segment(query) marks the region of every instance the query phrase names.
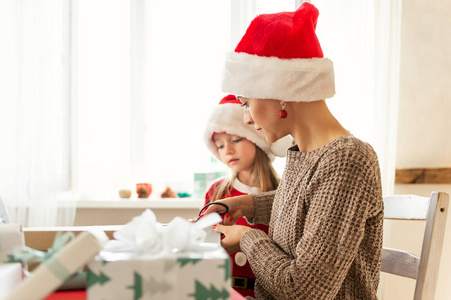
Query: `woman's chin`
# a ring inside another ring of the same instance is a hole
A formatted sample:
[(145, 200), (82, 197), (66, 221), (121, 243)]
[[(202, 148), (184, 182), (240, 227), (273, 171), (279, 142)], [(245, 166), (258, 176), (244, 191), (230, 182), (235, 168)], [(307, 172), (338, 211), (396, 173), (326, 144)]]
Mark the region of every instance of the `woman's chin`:
[(261, 130), (261, 131), (267, 142), (272, 143), (270, 142), (271, 138), (269, 135), (268, 137), (268, 135), (265, 131)]
[(271, 136), (273, 135), (267, 136), (269, 135), (264, 134), (266, 141), (271, 144), (277, 141), (279, 139), (275, 136)]

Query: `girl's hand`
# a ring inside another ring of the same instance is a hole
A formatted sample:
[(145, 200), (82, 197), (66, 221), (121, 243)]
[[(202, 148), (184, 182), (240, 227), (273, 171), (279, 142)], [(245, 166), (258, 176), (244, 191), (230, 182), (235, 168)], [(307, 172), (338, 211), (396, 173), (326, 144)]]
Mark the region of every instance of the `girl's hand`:
[[(252, 218), (254, 214), (254, 205), (252, 196), (248, 195), (241, 196), (233, 197), (220, 200), (214, 202), (226, 204), (229, 209), (228, 213), (224, 216), (222, 224), (229, 225), (233, 224), (240, 218), (244, 216)], [(211, 205), (201, 214), (204, 215), (214, 212), (221, 214), (225, 212), (225, 208), (220, 205)]]
[(252, 228), (246, 226), (238, 225), (232, 225), (234, 226), (226, 225), (213, 225), (213, 229), (217, 232), (222, 233), (226, 236), (221, 240), (222, 247), (230, 254), (234, 253), (240, 250), (240, 243), (241, 239), (245, 232), (252, 229)]

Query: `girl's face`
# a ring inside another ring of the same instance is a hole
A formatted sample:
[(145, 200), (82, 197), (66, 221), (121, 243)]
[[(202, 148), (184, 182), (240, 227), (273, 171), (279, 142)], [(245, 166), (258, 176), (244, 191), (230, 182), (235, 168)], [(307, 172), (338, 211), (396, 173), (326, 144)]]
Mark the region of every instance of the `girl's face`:
[(252, 171), (255, 159), (256, 153), (256, 147), (254, 143), (242, 137), (225, 133), (215, 133), (213, 136), (213, 140), (218, 150), (221, 161), (237, 173), (244, 171)]
[(269, 143), (273, 143), (288, 134), (284, 132), (283, 124), (278, 114), (281, 109), (281, 101), (269, 99), (257, 99), (240, 97), (239, 100), (243, 103), (244, 111), (244, 124), (253, 125), (255, 129), (262, 132)]

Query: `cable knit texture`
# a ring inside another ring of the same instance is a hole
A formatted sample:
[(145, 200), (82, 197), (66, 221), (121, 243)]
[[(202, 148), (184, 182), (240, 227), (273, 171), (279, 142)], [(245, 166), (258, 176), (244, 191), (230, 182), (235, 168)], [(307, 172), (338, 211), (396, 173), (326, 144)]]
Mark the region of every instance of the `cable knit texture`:
[(282, 180), (276, 192), (253, 195), (255, 207), (255, 216), (251, 223), (270, 223), (269, 235), (254, 229), (245, 233), (240, 243), (241, 249), (247, 256), (257, 280), (255, 289), (256, 299), (377, 299), (376, 295), (379, 279), (382, 243), (383, 207), (380, 173), (377, 157), (371, 146), (352, 136), (343, 136), (312, 152), (299, 152), (297, 145), (288, 149), (287, 162)]

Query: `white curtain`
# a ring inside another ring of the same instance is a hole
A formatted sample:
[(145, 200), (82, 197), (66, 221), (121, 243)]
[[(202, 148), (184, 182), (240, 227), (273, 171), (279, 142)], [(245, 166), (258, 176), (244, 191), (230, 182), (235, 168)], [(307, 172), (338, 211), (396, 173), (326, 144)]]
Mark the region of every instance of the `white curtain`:
[(318, 21), (317, 32), (325, 56), (331, 58), (334, 63), (336, 83), (336, 95), (326, 102), (341, 123), (356, 136), (371, 144), (378, 154), (382, 176), (383, 194), (393, 194), (395, 169), (398, 102), (399, 94), (399, 54), (401, 11), (401, 0), (389, 1), (318, 0), (310, 2), (319, 8), (320, 13)]
[(375, 104), (376, 122), (375, 145), (379, 151), (381, 168), (383, 176), (383, 189), (384, 195), (394, 194), (394, 190), (396, 161), (396, 150), (399, 97), (399, 84), (401, 29), (402, 7), (402, 0), (384, 0), (375, 2), (374, 14), (375, 18), (375, 48)]
[(67, 1), (29, 0), (31, 1), (0, 1), (0, 141), (0, 196), (8, 210), (11, 222), (20, 223), (25, 227), (31, 226), (71, 225), (74, 217), (73, 203), (68, 193), (70, 177), (70, 114), (68, 81), (69, 56), (67, 39), (68, 35), (67, 16)]

